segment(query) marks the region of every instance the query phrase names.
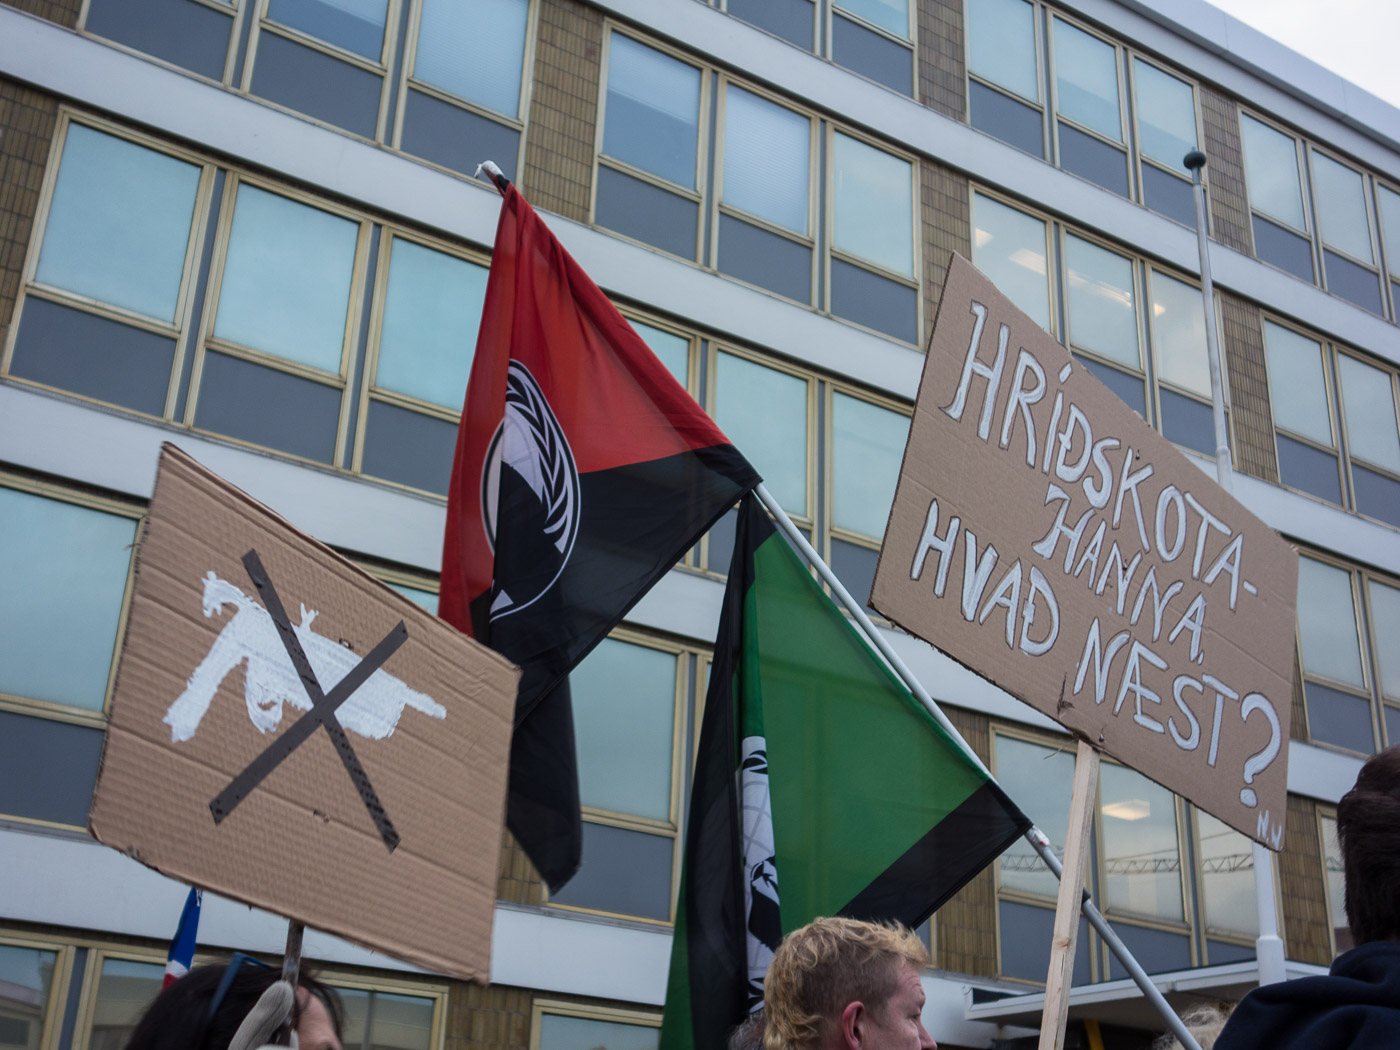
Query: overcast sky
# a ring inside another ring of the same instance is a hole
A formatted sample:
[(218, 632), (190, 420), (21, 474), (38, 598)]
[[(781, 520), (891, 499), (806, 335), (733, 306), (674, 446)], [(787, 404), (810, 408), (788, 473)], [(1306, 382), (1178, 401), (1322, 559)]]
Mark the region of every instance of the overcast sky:
[(1213, 5), (1394, 105), (1400, 108), (1400, 3), (1395, 0), (1209, 0)]

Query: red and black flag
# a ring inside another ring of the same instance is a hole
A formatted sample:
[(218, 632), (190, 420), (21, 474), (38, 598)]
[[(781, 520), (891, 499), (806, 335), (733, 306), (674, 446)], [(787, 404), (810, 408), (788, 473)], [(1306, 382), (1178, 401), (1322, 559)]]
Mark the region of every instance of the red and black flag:
[(577, 870), (582, 845), (568, 673), (712, 524), (760, 478), (550, 232), (513, 185), (499, 179), (504, 197), (449, 491), (440, 594), (440, 616), (523, 667), (513, 736), (507, 824), (553, 890)]

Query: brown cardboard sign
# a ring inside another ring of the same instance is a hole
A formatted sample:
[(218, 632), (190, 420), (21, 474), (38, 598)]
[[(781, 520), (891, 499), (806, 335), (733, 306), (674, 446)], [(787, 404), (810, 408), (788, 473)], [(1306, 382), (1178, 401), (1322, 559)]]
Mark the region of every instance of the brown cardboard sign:
[(444, 624), (167, 443), (137, 554), (131, 605), (117, 672), (106, 742), (88, 826), (95, 838), (162, 872), (443, 974), (486, 982), (505, 801), (508, 752), (519, 672), (510, 662)]
[(941, 298), (871, 600), (884, 615), (1112, 755), (1276, 851), (1283, 845), (1298, 556), (1295, 551), (1178, 451), (961, 257), (954, 256)]

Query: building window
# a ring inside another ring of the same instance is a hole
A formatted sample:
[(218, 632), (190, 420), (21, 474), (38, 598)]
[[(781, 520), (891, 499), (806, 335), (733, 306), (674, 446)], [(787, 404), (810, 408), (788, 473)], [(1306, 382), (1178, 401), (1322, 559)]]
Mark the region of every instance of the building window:
[(1143, 361), (1135, 271), (1132, 259), (1068, 232), (1063, 240), (1069, 345), (1081, 362), (1143, 418), (1151, 418), (1145, 400), (1147, 385)]
[(700, 224), (700, 142), (704, 87), (700, 69), (672, 55), (615, 31), (607, 33), (606, 76), (595, 191), (594, 220), (597, 224), (691, 260), (696, 261)]
[(829, 301), (831, 313), (908, 342), (918, 344), (919, 292), (914, 231), (920, 227), (915, 209), (917, 168), (911, 160), (890, 153), (843, 132), (833, 131), (830, 142), (832, 250), (829, 259)]
[(1314, 148), (1310, 149), (1324, 282), (1328, 290), (1377, 315), (1384, 315), (1380, 278), (1376, 266), (1377, 255), (1373, 241), (1367, 180), (1361, 173)]
[(188, 300), (210, 170), (204, 166), (65, 118), (61, 123), (47, 189), (47, 205), (30, 253), (26, 299), (12, 326), (16, 330), (4, 371), (13, 376), (87, 396), (158, 418), (166, 414), (180, 341), (188, 319)]
[(1337, 835), (1335, 811), (1318, 808), (1318, 822), (1332, 950), (1334, 956), (1351, 949), (1354, 943), (1345, 910), (1345, 884), (1342, 857)]
[(580, 799), (585, 819), (582, 863), (578, 873), (562, 890), (549, 896), (551, 904), (662, 922), (672, 921), (675, 881), (679, 863), (680, 763), (684, 748), (686, 700), (692, 675), (693, 652), (631, 632), (619, 631), (599, 644), (570, 675), (578, 760)]
[(1371, 694), (1364, 658), (1364, 638), (1358, 612), (1358, 576), (1347, 569), (1306, 556), (1299, 559), (1298, 631), (1309, 739), (1367, 755), (1375, 749)]
[(536, 999), (533, 1007), (531, 1029), (530, 1050), (658, 1050), (661, 1018), (657, 1015), (579, 1004)]
[(1309, 224), (1305, 207), (1298, 143), (1293, 137), (1243, 112), (1240, 119), (1247, 189), (1250, 202), (1256, 257), (1307, 281), (1314, 282), (1314, 273)]
[(1112, 762), (1101, 763), (1099, 783), (1101, 844), (1104, 873), (1102, 896), (1109, 914), (1129, 914), (1173, 924), (1184, 922), (1179, 808), (1175, 795), (1133, 770)]
[(1214, 459), (1216, 446), (1209, 365), (1206, 344), (1204, 306), (1202, 290), (1148, 266), (1149, 328), (1158, 380), (1159, 430), (1172, 442)]
[(1392, 317), (1400, 317), (1400, 193), (1384, 185), (1377, 184), (1378, 209), (1380, 214), (1380, 224), (1384, 255), (1387, 261), (1388, 281), (1390, 292)]
[(912, 97), (914, 81), (914, 9), (908, 0), (719, 0), (705, 0), (722, 6), (729, 14), (780, 37), (810, 52), (818, 50), (815, 41), (826, 40), (825, 58), (903, 94)]
[[(1280, 475), (1283, 484), (1395, 527), (1400, 527), (1400, 436), (1395, 373), (1342, 348), (1267, 319), (1263, 326)], [(1337, 402), (1328, 379), (1335, 376)]]
[(457, 433), (483, 307), (488, 265), (397, 235), (386, 233), (381, 251), (374, 351), (366, 371), (367, 385), (358, 428), (359, 449), (357, 471), (443, 496), (447, 493)]
[(1139, 158), (1139, 169), (1143, 203), (1152, 210), (1189, 226), (1195, 226), (1195, 208), (1191, 181), (1182, 163), (1186, 154), (1198, 147), (1199, 139), (1194, 86), (1135, 55), (1131, 63)]
[(1215, 964), (1253, 956), (1258, 923), (1253, 862), (1253, 844), (1247, 837), (1205, 812), (1193, 807), (1196, 829), (1196, 842), (1201, 918), (1207, 939), (1207, 953), (1204, 962)]
[(1049, 228), (1047, 222), (978, 192), (973, 192), (972, 243), (973, 263), (1019, 308), (1044, 329), (1052, 334), (1050, 270), (1047, 263), (1049, 255)]
[(136, 537), (136, 510), (115, 503), (66, 494), (13, 477), (5, 477), (0, 488), (0, 770), (0, 814), (17, 820), (64, 826), (85, 826), (102, 745), (106, 703), (121, 626), (132, 546)]
[(1052, 18), (1057, 154), (1059, 166), (1126, 198), (1130, 195), (1120, 90), (1120, 64), (1118, 47), (1058, 17)]
[(66, 972), (69, 965), (69, 951), (58, 945), (4, 935), (0, 942), (0, 1045), (9, 1050), (43, 1050), (56, 1045), (57, 1027), (61, 1019), (62, 1007), (59, 996), (66, 986)]
[(814, 121), (809, 117), (733, 83), (725, 83), (723, 93), (723, 167), (718, 197), (716, 266), (722, 272), (810, 306), (814, 300), (813, 171)]
[(1045, 157), (1041, 78), (1038, 41), (1038, 8), (1025, 0), (968, 0), (966, 14), (969, 85), (969, 112), (971, 124), (1024, 151), (1040, 157)]
[[(470, 176), (483, 156), (495, 160), (512, 180), (519, 164), (527, 81), (530, 0), (270, 0), (265, 4), (220, 1), (144, 0), (142, 17), (134, 17), (129, 0), (91, 0), (84, 8), (82, 30), (137, 50), (234, 89), (262, 98), (332, 126)], [(251, 32), (239, 32), (247, 19), (255, 20)]]
[(893, 499), (909, 428), (909, 416), (898, 408), (833, 388), (830, 393), (826, 416), (829, 420), (826, 460), (829, 464), (830, 522), (827, 562), (858, 602), (865, 603), (871, 591), (880, 548)]
[(322, 975), (321, 980), (336, 991), (344, 1009), (345, 1019), (342, 1043), (345, 1050), (434, 1050), (442, 1044), (446, 988), (438, 986), (426, 986), (408, 982), (362, 981), (348, 975)]
[(356, 297), (365, 255), (366, 223), (240, 180), (231, 180), (225, 210), (229, 217), (221, 236), (223, 264), (211, 307), (212, 328), (197, 366), (192, 421), (195, 427), (330, 465), (340, 462), (343, 440), (346, 379), (358, 315), (349, 306)]
[(161, 990), (164, 974), (162, 963), (100, 954), (88, 964), (95, 969), (96, 979), (95, 988), (87, 991), (91, 997), (85, 1039), (80, 1050), (119, 1050), (126, 1045), (137, 1023), (150, 1003)]
[(404, 64), (403, 102), (396, 145), (403, 151), (465, 174), (472, 174), (482, 158), (495, 160), (508, 178), (515, 180), (523, 134), (526, 58), (530, 16), (530, 0), (423, 0), (413, 8), (417, 14)]

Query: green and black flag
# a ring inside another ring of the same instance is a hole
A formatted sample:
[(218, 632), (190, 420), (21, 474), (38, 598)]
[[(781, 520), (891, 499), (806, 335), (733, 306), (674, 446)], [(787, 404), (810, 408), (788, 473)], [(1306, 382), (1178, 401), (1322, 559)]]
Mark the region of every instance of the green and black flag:
[(897, 920), (914, 928), (1030, 827), (1030, 822), (943, 730), (836, 607), (751, 495), (742, 504), (709, 685), (696, 765), (660, 1050), (723, 1050), (730, 1031), (761, 998), (763, 975), (781, 936), (823, 914)]

